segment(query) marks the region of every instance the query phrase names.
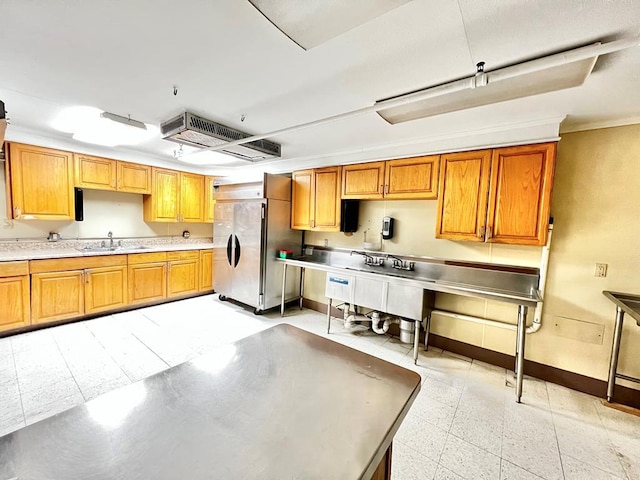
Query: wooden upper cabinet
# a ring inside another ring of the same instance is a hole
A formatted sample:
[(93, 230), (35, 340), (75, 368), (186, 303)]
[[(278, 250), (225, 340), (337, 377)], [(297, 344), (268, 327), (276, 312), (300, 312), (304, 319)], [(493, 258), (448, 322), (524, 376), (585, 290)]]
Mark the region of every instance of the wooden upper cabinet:
[(115, 191), (117, 179), (116, 172), (116, 167), (117, 161), (109, 159), (74, 153), (75, 175), (75, 186), (83, 188), (105, 190)]
[(148, 222), (205, 222), (205, 177), (201, 175), (152, 167), (152, 195), (145, 196), (143, 201), (144, 211), (144, 220)]
[(436, 238), (540, 246), (546, 243), (556, 151), (556, 143), (546, 143), (481, 151), (442, 155), (441, 159), (440, 184), (436, 229)]
[(342, 175), (342, 199), (436, 199), (438, 189), (438, 175), (439, 155), (407, 158), (343, 166)]
[(314, 169), (313, 174), (313, 181), (312, 210), (313, 214), (312, 223), (312, 229), (322, 231), (340, 231), (341, 201), (340, 189), (341, 187), (341, 166), (318, 169)]
[(179, 222), (204, 222), (204, 197), (205, 185), (204, 176), (190, 173), (180, 172), (180, 185)]
[(151, 189), (152, 181), (151, 177), (152, 173), (152, 169), (150, 166), (126, 162), (118, 161), (117, 164), (117, 191), (122, 192), (145, 194), (151, 194)]
[(375, 162), (342, 166), (342, 199), (382, 199), (384, 194), (385, 178), (385, 161)]
[(497, 149), (493, 150), (491, 165), (491, 175), (486, 237), (488, 242), (528, 245), (542, 245), (546, 244), (555, 163), (556, 143), (547, 143)]
[(340, 227), (341, 181), (341, 166), (317, 169), (312, 169), (294, 172), (292, 176), (292, 218), (291, 225), (292, 229), (323, 231), (339, 231)]
[(74, 173), (73, 154), (68, 152), (16, 143), (9, 143), (9, 159), (6, 163), (7, 185), (10, 191), (12, 218), (19, 219), (70, 220), (75, 219), (74, 204)]
[(291, 210), (292, 214), (291, 229), (307, 230), (311, 230), (311, 223), (312, 215), (311, 206), (313, 175), (313, 170), (297, 171), (292, 173), (292, 206)]
[(386, 161), (385, 186), (384, 198), (388, 199), (433, 199), (437, 198), (438, 188), (438, 175), (439, 155), (427, 156)]
[(148, 222), (178, 222), (180, 194), (180, 172), (176, 171), (152, 167), (152, 194), (144, 197), (143, 204), (144, 220)]
[(445, 154), (440, 157), (439, 192), (436, 225), (436, 238), (445, 238), (453, 240), (463, 240), (480, 242), (484, 240), (491, 154), (491, 150)]
[(214, 219), (214, 212), (215, 200), (213, 199), (214, 177), (210, 176), (205, 176), (204, 204), (204, 222), (209, 223), (213, 223)]

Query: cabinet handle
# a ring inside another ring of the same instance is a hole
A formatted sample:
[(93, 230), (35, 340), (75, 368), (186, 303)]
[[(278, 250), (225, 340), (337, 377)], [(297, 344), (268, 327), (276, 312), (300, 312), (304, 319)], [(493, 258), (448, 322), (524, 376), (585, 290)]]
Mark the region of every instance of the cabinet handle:
[(488, 227), (487, 228), (487, 240), (491, 239), (492, 237), (492, 227), (490, 226)]
[(479, 231), (477, 235), (479, 239), (484, 239), (485, 235), (485, 225), (481, 226)]
[(384, 187), (385, 187), (384, 185), (380, 185), (379, 192), (380, 193), (384, 194)]
[(315, 227), (315, 222), (314, 220), (310, 220), (310, 227), (313, 228)]
[(14, 218), (19, 219), (21, 216), (21, 208), (19, 207), (15, 207), (14, 210)]
[(390, 186), (386, 185), (384, 187), (384, 193), (385, 195), (389, 193), (389, 187)]

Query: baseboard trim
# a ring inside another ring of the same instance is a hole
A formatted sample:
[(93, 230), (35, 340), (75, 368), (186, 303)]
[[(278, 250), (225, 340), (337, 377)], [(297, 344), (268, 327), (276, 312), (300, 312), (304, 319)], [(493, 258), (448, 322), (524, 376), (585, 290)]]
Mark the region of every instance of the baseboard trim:
[[(524, 374), (578, 391), (602, 398), (606, 398), (607, 382), (597, 379), (525, 359), (524, 366)], [(431, 333), (429, 337), (429, 345), (490, 364), (511, 370), (515, 369), (515, 360), (514, 356), (491, 350)], [(626, 386), (617, 385), (615, 389), (615, 396), (614, 400), (618, 403), (635, 408), (640, 408), (640, 391)], [(326, 313), (327, 305), (304, 297), (303, 306), (322, 313)], [(332, 316), (341, 318), (343, 312), (332, 306)]]

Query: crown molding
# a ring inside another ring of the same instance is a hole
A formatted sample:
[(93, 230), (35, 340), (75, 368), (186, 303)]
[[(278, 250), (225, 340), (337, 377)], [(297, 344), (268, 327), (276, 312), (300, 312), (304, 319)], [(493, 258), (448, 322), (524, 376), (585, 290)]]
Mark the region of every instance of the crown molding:
[(640, 124), (640, 115), (636, 115), (619, 119), (601, 121), (579, 122), (573, 125), (566, 127), (561, 126), (560, 133), (571, 133), (592, 130), (625, 126), (637, 124)]

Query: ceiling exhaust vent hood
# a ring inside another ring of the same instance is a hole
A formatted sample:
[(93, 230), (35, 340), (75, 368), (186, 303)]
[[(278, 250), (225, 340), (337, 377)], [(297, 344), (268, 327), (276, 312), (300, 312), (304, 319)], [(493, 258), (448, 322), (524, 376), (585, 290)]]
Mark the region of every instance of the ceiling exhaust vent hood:
[[(251, 135), (201, 117), (186, 112), (178, 116), (166, 121), (161, 124), (161, 133), (164, 139), (190, 146), (205, 149), (222, 145), (226, 143), (243, 139), (251, 136)], [(251, 162), (281, 157), (281, 145), (267, 140), (262, 139), (215, 150)]]

